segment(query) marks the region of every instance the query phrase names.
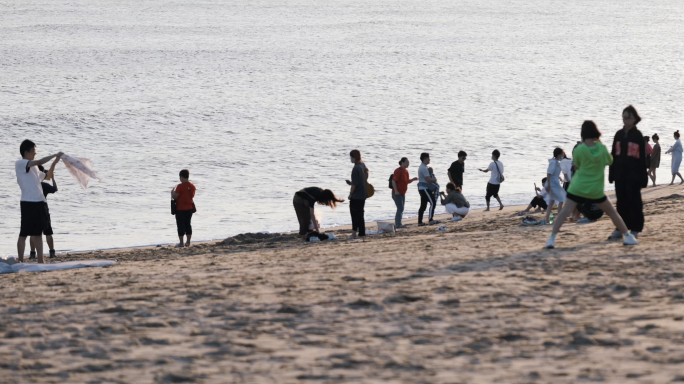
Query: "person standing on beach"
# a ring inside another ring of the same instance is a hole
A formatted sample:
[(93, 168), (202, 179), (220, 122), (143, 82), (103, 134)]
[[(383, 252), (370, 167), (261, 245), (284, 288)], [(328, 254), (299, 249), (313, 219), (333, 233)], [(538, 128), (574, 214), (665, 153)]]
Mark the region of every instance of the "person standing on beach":
[(420, 156), (421, 164), (418, 171), (418, 189), (421, 199), (418, 215), (418, 225), (423, 226), (428, 224), (423, 223), (423, 216), (428, 204), (430, 205), (429, 214), (429, 225), (440, 223), (433, 219), (437, 201), (437, 197), (435, 194), (435, 190), (431, 188), (430, 184), (436, 183), (437, 179), (431, 175), (428, 165), (430, 162), (430, 158), (429, 153), (422, 153)]
[[(176, 219), (179, 242), (176, 246), (176, 248), (189, 247), (191, 242), (192, 233), (192, 226), (191, 224), (192, 216), (196, 211), (194, 201), (194, 199), (196, 188), (193, 183), (189, 182), (189, 172), (186, 168), (180, 171), (179, 176), (181, 183), (173, 190), (171, 192), (172, 199), (176, 200)], [(184, 236), (186, 236), (187, 240), (184, 244)]]
[(402, 157), (399, 162), (399, 167), (395, 169), (392, 179), (392, 198), (394, 201), (397, 208), (395, 219), (395, 228), (405, 228), (406, 226), (402, 225), (402, 220), (405, 204), (405, 197), (409, 184), (417, 180), (417, 178), (410, 179), (407, 169), (409, 165), (409, 161), (407, 157)]
[(657, 186), (656, 185), (656, 169), (659, 168), (660, 161), (661, 155), (661, 148), (659, 144), (659, 137), (656, 133), (652, 137), (655, 144), (653, 147), (653, 151), (651, 157), (649, 167), (649, 175), (653, 183), (653, 187)]
[(335, 209), (338, 203), (344, 202), (344, 199), (338, 199), (331, 190), (314, 187), (308, 187), (296, 192), (293, 199), (293, 203), (299, 225), (299, 234), (304, 240), (311, 231), (309, 225), (313, 222), (314, 226), (313, 231), (320, 232), (319, 223), (315, 220), (314, 207), (316, 203), (330, 207), (331, 209)]
[(449, 181), (453, 183), (456, 187), (460, 187), (462, 189), (463, 185), (464, 163), (467, 157), (467, 153), (462, 150), (458, 152), (458, 159), (452, 163), (448, 171), (448, 175)]
[(549, 160), (549, 165), (547, 169), (547, 180), (545, 185), (545, 189), (548, 194), (549, 201), (548, 205), (549, 209), (546, 210), (545, 220), (542, 224), (550, 223), (550, 215), (555, 203), (558, 203), (558, 211), (560, 212), (562, 209), (566, 199), (566, 192), (560, 184), (561, 166), (560, 161), (563, 159), (564, 153), (561, 148), (556, 148), (553, 153), (554, 157)]
[[(643, 230), (644, 224), (643, 204), (640, 190), (648, 186), (648, 177), (646, 169), (646, 154), (644, 138), (636, 125), (642, 120), (634, 107), (630, 105), (624, 109), (622, 114), (623, 128), (616, 133), (613, 141), (611, 154), (613, 158), (613, 162), (609, 169), (609, 182), (614, 183), (617, 202), (617, 211), (628, 228), (635, 237)], [(618, 227), (608, 239), (618, 239), (623, 237)]]
[(653, 151), (653, 147), (649, 144), (650, 140), (650, 136), (644, 136), (646, 155), (646, 162), (647, 174), (650, 178), (650, 167)]
[[(52, 185), (43, 181), (41, 185), (44, 197), (47, 199), (48, 194), (52, 194), (57, 193), (58, 189), (54, 175), (54, 169), (60, 159), (58, 156), (52, 164), (44, 180), (52, 180)], [(46, 236), (46, 241), (49, 247), (49, 258), (55, 258), (56, 254), (54, 246), (53, 234), (53, 230), (51, 226), (51, 219), (49, 211), (49, 207), (46, 200), (47, 221), (44, 233)], [(36, 246), (32, 237), (30, 240), (30, 253), (29, 260), (32, 260), (36, 258)], [(40, 172), (44, 173), (45, 171), (42, 165), (38, 165)]]
[(638, 241), (629, 231), (627, 226), (605, 195), (604, 188), (605, 167), (612, 164), (613, 159), (607, 149), (600, 141), (601, 134), (596, 125), (593, 121), (585, 121), (582, 126), (581, 131), (582, 144), (576, 147), (573, 153), (573, 159), (577, 169), (567, 193), (567, 203), (560, 212), (553, 226), (552, 233), (546, 243), (546, 248), (550, 249), (555, 247), (556, 236), (565, 221), (580, 204), (595, 204), (602, 210), (608, 214), (622, 236), (624, 245), (637, 245)]
[(43, 194), (41, 183), (47, 175), (39, 171), (38, 166), (46, 163), (54, 158), (61, 159), (62, 151), (38, 160), (34, 160), (37, 152), (35, 143), (29, 140), (24, 140), (19, 147), (22, 158), (15, 163), (15, 171), (18, 184), (21, 190), (20, 206), (21, 210), (21, 228), (17, 244), (18, 260), (23, 263), (26, 242), (26, 238), (30, 236), (35, 245), (38, 263), (44, 263), (42, 234), (50, 226), (46, 200)]
[(356, 239), (360, 237), (365, 237), (365, 220), (364, 216), (365, 210), (365, 202), (367, 198), (367, 186), (368, 170), (362, 160), (360, 151), (355, 149), (350, 152), (350, 160), (354, 165), (351, 176), (351, 180), (346, 183), (351, 186), (349, 197), (350, 211), (352, 222), (352, 233), (351, 238)]
[(503, 177), (504, 168), (502, 163), (498, 160), (500, 156), (500, 152), (495, 149), (492, 153), (492, 161), (487, 169), (479, 169), (483, 173), (492, 172), (490, 179), (487, 185), (485, 197), (487, 206), (486, 211), (490, 211), (490, 201), (491, 197), (495, 197), (500, 206), (499, 210), (502, 210), (504, 207), (498, 194)]
[(674, 133), (675, 143), (666, 153), (672, 153), (672, 160), (671, 164), (672, 180), (670, 186), (674, 184), (675, 177), (678, 176), (682, 180), (679, 184), (684, 184), (684, 179), (679, 172), (679, 168), (682, 160), (682, 153), (683, 149), (680, 140), (680, 135), (678, 130)]

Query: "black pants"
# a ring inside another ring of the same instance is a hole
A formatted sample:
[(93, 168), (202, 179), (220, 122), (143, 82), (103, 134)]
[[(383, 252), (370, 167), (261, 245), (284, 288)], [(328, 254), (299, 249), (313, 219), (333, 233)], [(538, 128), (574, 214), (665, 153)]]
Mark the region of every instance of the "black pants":
[(358, 236), (365, 236), (365, 223), (364, 214), (365, 200), (350, 199), (350, 210), (352, 221), (352, 228), (354, 231), (358, 231)]
[(617, 203), (617, 211), (630, 231), (642, 232), (644, 224), (643, 204), (640, 191), (641, 189), (641, 184), (633, 181), (615, 180), (615, 188)]
[(312, 219), (310, 206), (307, 200), (299, 196), (295, 195), (293, 202), (294, 209), (295, 209), (299, 224), (299, 235), (303, 236), (309, 233), (310, 224)]
[(434, 213), (436, 208), (436, 199), (434, 191), (426, 190), (418, 190), (421, 198), (421, 202), (419, 210), (418, 221), (420, 225), (423, 221), (423, 216), (429, 202), (430, 205), (429, 214), (429, 221), (432, 221), (434, 217)]
[(178, 210), (176, 213), (176, 219), (178, 234), (179, 237), (186, 235), (192, 236), (192, 229), (191, 222), (193, 211), (191, 210)]
[(542, 196), (537, 196), (530, 202), (530, 206), (535, 208), (538, 207), (543, 209), (547, 209), (548, 207), (548, 205)]
[(494, 184), (488, 183), (487, 185), (485, 198), (488, 204), (490, 201), (491, 197), (499, 198), (498, 193), (500, 188), (500, 184)]

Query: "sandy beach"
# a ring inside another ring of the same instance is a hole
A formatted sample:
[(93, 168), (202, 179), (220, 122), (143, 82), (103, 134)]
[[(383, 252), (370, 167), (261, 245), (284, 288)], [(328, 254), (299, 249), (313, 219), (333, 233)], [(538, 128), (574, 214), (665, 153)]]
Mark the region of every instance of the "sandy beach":
[(555, 251), (541, 249), (552, 227), (521, 227), (518, 206), (490, 212), (475, 212), (461, 222), (447, 224), (447, 232), (435, 232), (436, 226), (410, 227), (395, 234), (370, 236), (366, 241), (346, 241), (347, 228), (333, 231), (343, 240), (308, 244), (290, 235), (239, 236), (222, 242), (198, 244), (185, 250), (162, 247), (79, 253), (62, 256), (60, 260), (117, 259), (117, 266), (0, 276), (0, 381), (7, 383), (338, 383), (569, 383), (592, 382), (629, 383), (664, 383), (684, 381), (684, 247), (680, 234), (684, 232), (684, 193), (681, 186), (662, 186), (643, 190), (647, 226), (635, 248), (605, 240), (613, 228), (608, 218), (586, 225), (567, 224), (560, 233)]

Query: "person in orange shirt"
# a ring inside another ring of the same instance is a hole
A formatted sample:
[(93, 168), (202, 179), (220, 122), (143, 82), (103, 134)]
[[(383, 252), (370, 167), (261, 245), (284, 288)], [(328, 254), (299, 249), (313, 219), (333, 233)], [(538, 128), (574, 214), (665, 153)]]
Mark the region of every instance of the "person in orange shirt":
[(408, 185), (414, 181), (418, 180), (418, 178), (409, 179), (409, 174), (407, 170), (410, 161), (404, 156), (399, 162), (399, 167), (394, 172), (392, 179), (392, 197), (395, 203), (397, 210), (395, 217), (395, 228), (406, 228), (402, 224), (402, 220), (405, 204), (405, 194), (406, 194)]
[[(191, 222), (192, 216), (196, 211), (193, 199), (197, 188), (189, 180), (189, 171), (185, 169), (180, 171), (179, 175), (181, 183), (173, 190), (171, 192), (172, 199), (176, 200), (176, 219), (178, 234), (180, 242), (176, 246), (176, 248), (184, 247), (189, 247), (190, 245), (192, 234), (192, 229)], [(187, 236), (187, 242), (183, 243), (184, 236)]]

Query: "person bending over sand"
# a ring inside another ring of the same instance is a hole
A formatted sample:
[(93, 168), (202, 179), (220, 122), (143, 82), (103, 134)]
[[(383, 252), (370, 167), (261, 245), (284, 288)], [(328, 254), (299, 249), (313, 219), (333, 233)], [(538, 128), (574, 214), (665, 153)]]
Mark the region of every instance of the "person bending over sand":
[(573, 157), (577, 170), (574, 175), (567, 194), (567, 202), (555, 221), (551, 235), (547, 241), (546, 248), (555, 248), (556, 236), (567, 217), (574, 211), (578, 204), (595, 204), (609, 215), (611, 219), (623, 236), (623, 245), (637, 245), (638, 241), (630, 232), (622, 219), (604, 193), (604, 187), (605, 167), (611, 164), (613, 160), (607, 149), (599, 140), (601, 134), (596, 125), (593, 121), (585, 121), (582, 126), (581, 133), (583, 143), (574, 150)]
[(313, 221), (314, 226), (313, 231), (320, 232), (319, 224), (314, 215), (314, 207), (316, 203), (335, 209), (338, 203), (345, 201), (342, 199), (338, 199), (331, 190), (314, 187), (308, 187), (296, 192), (293, 199), (293, 203), (299, 224), (299, 235), (306, 240), (307, 234), (311, 232), (310, 225)]

